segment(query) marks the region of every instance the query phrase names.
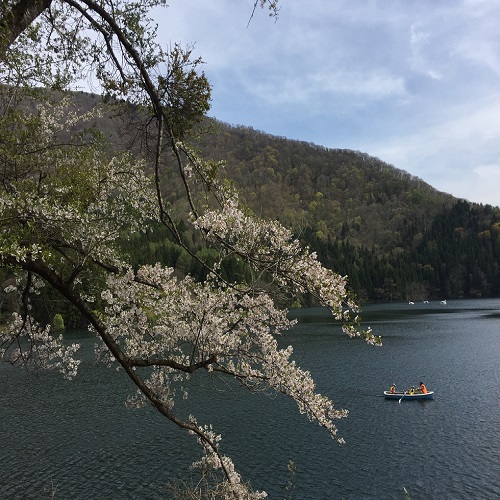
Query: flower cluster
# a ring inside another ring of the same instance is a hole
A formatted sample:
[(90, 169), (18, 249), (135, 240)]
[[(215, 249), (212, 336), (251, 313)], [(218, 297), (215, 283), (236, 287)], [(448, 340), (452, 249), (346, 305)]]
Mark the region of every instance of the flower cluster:
[(64, 345), (63, 336), (53, 337), (50, 326), (43, 327), (30, 316), (24, 317), (14, 312), (11, 323), (4, 329), (0, 331), (0, 359), (5, 358), (14, 365), (44, 369), (54, 369), (60, 371), (69, 381), (76, 376), (80, 360), (75, 359), (74, 355), (79, 348), (79, 344)]
[(219, 444), (221, 440), (221, 436), (215, 434), (211, 425), (200, 426), (196, 421), (195, 417), (190, 414), (189, 421), (192, 430), (190, 432), (198, 436), (198, 441), (204, 450), (204, 454), (200, 460), (193, 463), (191, 467), (205, 471), (206, 469), (217, 470), (223, 469), (226, 479), (223, 484), (227, 483), (226, 490), (235, 498), (249, 500), (259, 500), (268, 497), (267, 492), (259, 492), (251, 491), (247, 485), (243, 483), (240, 475), (236, 470), (233, 462), (229, 456), (219, 454)]
[[(380, 339), (372, 334), (371, 330), (361, 331), (357, 330), (358, 315), (358, 307), (350, 298), (347, 287), (347, 277), (342, 276), (322, 266), (315, 253), (303, 248), (298, 240), (293, 238), (292, 232), (276, 221), (263, 220), (240, 208), (236, 196), (226, 201), (220, 210), (210, 210), (192, 222), (196, 227), (204, 232), (211, 242), (220, 246), (222, 252), (237, 253), (255, 269), (266, 273), (268, 278), (276, 282), (279, 287), (287, 287), (292, 292), (310, 292), (325, 306), (329, 309), (336, 318), (344, 322), (344, 330), (348, 335), (363, 337), (368, 343), (380, 344)], [(353, 312), (355, 317), (351, 318)]]
[[(54, 253), (53, 247), (62, 244), (75, 250), (84, 258), (91, 256), (96, 260), (117, 265), (121, 260), (112, 244), (126, 230), (129, 234), (144, 229), (146, 221), (156, 218), (156, 208), (151, 181), (144, 173), (143, 162), (131, 162), (127, 156), (106, 161), (97, 155), (88, 153), (85, 157), (65, 158), (56, 163), (55, 171), (46, 176), (42, 184), (31, 178), (12, 183), (12, 193), (4, 192), (0, 199), (0, 207), (2, 231), (0, 235), (0, 255), (13, 257), (19, 262), (30, 259), (47, 258)], [(87, 168), (82, 167), (81, 162), (86, 162)], [(24, 192), (20, 197), (17, 192)]]
[(235, 377), (252, 388), (263, 386), (272, 388), (291, 397), (297, 402), (300, 411), (326, 428), (334, 438), (337, 432), (333, 420), (346, 416), (346, 410), (337, 410), (328, 398), (316, 392), (316, 387), (310, 373), (298, 367), (291, 358), (293, 348), (279, 349), (276, 336), (289, 329), (295, 323), (287, 318), (285, 311), (276, 308), (271, 298), (264, 294), (249, 294), (217, 281), (213, 275), (204, 283), (195, 282), (189, 276), (181, 280), (175, 277), (172, 269), (158, 265), (141, 267), (136, 274), (131, 270), (119, 277), (115, 276), (108, 278), (108, 289), (101, 296), (107, 305), (102, 319), (109, 333), (125, 354), (131, 365), (154, 367), (147, 380), (148, 387), (166, 407), (173, 408), (176, 395), (172, 382), (186, 383), (190, 373), (200, 368), (221, 372)]

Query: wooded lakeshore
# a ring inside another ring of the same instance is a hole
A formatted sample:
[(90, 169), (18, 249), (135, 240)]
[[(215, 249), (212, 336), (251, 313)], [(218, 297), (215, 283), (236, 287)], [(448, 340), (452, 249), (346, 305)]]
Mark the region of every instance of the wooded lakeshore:
[[(218, 498), (226, 500), (258, 500), (268, 497), (262, 486), (281, 484), (279, 469), (252, 486), (254, 472), (242, 443), (253, 442), (254, 431), (240, 419), (235, 419), (239, 445), (226, 447), (218, 428), (213, 427), (205, 405), (196, 405), (200, 379), (207, 382), (203, 397), (216, 398), (218, 383), (238, 386), (248, 405), (255, 393), (283, 397), (303, 424), (313, 423), (328, 447), (346, 444), (337, 426), (350, 412), (333, 397), (350, 386), (352, 379), (338, 381), (333, 373), (323, 391), (310, 370), (337, 368), (330, 353), (318, 366), (299, 367), (292, 343), (302, 344), (293, 333), (297, 322), (290, 313), (318, 305), (332, 324), (325, 341), (342, 355), (342, 343), (356, 340), (372, 353), (381, 351), (382, 337), (359, 316), (364, 302), (376, 302), (409, 307), (458, 298), (482, 301), (500, 295), (500, 208), (456, 199), (413, 176), (366, 153), (289, 140), (209, 118), (212, 86), (193, 47), (177, 43), (164, 44), (158, 36), (171, 10), (164, 0), (7, 0), (0, 3), (0, 356), (2, 374), (15, 380), (13, 367), (68, 383), (80, 398), (76, 408), (63, 402), (64, 410), (80, 412), (92, 399), (84, 396), (85, 373), (125, 383), (121, 410), (147, 408), (190, 441), (198, 451), (165, 447), (155, 460), (163, 466), (173, 454), (184, 459), (185, 473), (175, 485), (175, 498)], [(282, 4), (276, 0), (255, 0), (249, 14), (251, 21), (261, 7), (276, 21)], [(22, 410), (24, 386), (14, 384), (11, 420)], [(308, 433), (282, 426), (292, 446)], [(96, 386), (106, 402), (117, 396), (110, 383)], [(271, 435), (276, 419), (260, 411), (266, 422), (258, 430)], [(446, 328), (437, 352), (451, 341)], [(54, 382), (42, 396), (52, 402)], [(216, 405), (215, 423), (226, 412)], [(112, 472), (111, 461), (104, 460), (104, 473)], [(32, 403), (28, 403), (43, 412), (49, 405)], [(370, 445), (362, 428), (355, 433)], [(43, 425), (31, 438), (43, 437)], [(74, 445), (80, 453), (87, 443)], [(47, 414), (52, 426), (54, 408)], [(385, 370), (389, 362), (376, 365)]]

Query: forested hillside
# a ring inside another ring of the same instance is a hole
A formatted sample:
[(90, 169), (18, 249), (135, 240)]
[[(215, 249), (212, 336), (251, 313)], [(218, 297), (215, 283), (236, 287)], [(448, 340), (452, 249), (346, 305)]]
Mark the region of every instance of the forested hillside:
[[(437, 190), (422, 180), (365, 152), (326, 148), (319, 145), (277, 137), (243, 126), (234, 126), (208, 119), (200, 133), (189, 139), (204, 157), (225, 162), (225, 173), (241, 191), (242, 198), (256, 214), (275, 219), (292, 228), (299, 238), (317, 252), (322, 262), (339, 273), (348, 275), (352, 289), (362, 301), (413, 300), (500, 296), (500, 208), (473, 204)], [(204, 274), (203, 268), (172, 242), (164, 232), (160, 231), (139, 239), (130, 251), (150, 252), (151, 263), (160, 260), (175, 266), (180, 273)], [(138, 109), (132, 108), (125, 114), (110, 112), (106, 119), (108, 126), (100, 125), (114, 144), (130, 149), (148, 147), (136, 141), (137, 131), (134, 126)], [(99, 96), (80, 93), (74, 96), (79, 109), (90, 109), (100, 101)], [(169, 187), (173, 205), (185, 202), (182, 186), (173, 182)], [(193, 234), (192, 251), (204, 259), (212, 258)], [(228, 274), (245, 271), (241, 269), (225, 269)], [(189, 224), (185, 224), (185, 232), (190, 233)]]
[(374, 246), (385, 254), (396, 252), (403, 245), (402, 230), (409, 221), (425, 227), (444, 206), (452, 206), (455, 201), (451, 196), (437, 191), (421, 180), (364, 153), (348, 150), (330, 149), (302, 142), (278, 138), (243, 127), (231, 127), (220, 124), (214, 136), (204, 136), (200, 141), (200, 147), (203, 153), (214, 158), (227, 160), (227, 173), (243, 191), (247, 201), (257, 212), (269, 217), (277, 217), (285, 224), (298, 229), (307, 228), (320, 238), (347, 238), (355, 245)]
[[(473, 204), (438, 191), (420, 179), (365, 153), (350, 150), (330, 149), (307, 143), (276, 137), (245, 127), (236, 127), (216, 122), (210, 128), (212, 133), (200, 135), (195, 144), (205, 157), (226, 161), (226, 173), (240, 189), (245, 202), (259, 215), (278, 219), (284, 224), (293, 228), (297, 236), (314, 250), (325, 265), (348, 277), (352, 288), (361, 301), (391, 301), (500, 296), (500, 210), (496, 207)], [(203, 268), (162, 233), (148, 235), (147, 251), (151, 262), (162, 261), (172, 263), (180, 272), (203, 273)], [(203, 259), (210, 259), (201, 241), (193, 241), (193, 252)], [(145, 252), (145, 248), (137, 241), (127, 250)], [(177, 189), (172, 185), (172, 200), (177, 199)], [(227, 275), (244, 269), (225, 269)], [(308, 303), (308, 297), (300, 297), (303, 303)]]
[[(190, 140), (204, 157), (225, 161), (225, 173), (241, 191), (242, 200), (257, 214), (278, 220), (293, 229), (297, 237), (312, 248), (326, 266), (348, 277), (352, 290), (361, 301), (395, 301), (500, 296), (500, 208), (473, 204), (437, 190), (420, 179), (363, 152), (326, 148), (313, 144), (277, 137), (245, 127), (207, 121), (201, 133)], [(205, 271), (200, 263), (177, 245), (165, 228), (134, 236), (123, 244), (124, 249), (139, 261), (160, 262), (173, 266), (180, 275), (189, 273), (203, 279)], [(137, 142), (134, 115), (139, 111), (132, 107), (125, 116), (111, 111), (98, 126), (118, 149), (140, 149), (148, 146)], [(180, 224), (192, 252), (202, 261), (209, 262), (216, 258), (185, 222)], [(78, 93), (74, 97), (76, 107), (86, 111), (101, 102), (100, 96)], [(61, 305), (57, 297), (42, 297), (40, 314), (51, 318)], [(172, 181), (169, 188), (173, 208), (186, 202), (181, 185)], [(222, 271), (228, 277), (244, 274), (246, 269), (236, 260), (226, 262)], [(302, 304), (311, 305), (310, 297), (297, 297)], [(3, 284), (9, 278), (8, 272), (0, 269)], [(187, 212), (186, 206), (179, 207), (178, 213)], [(65, 318), (71, 318), (71, 312), (65, 311)], [(4, 301), (4, 312), (10, 308)]]
[(362, 300), (421, 300), (430, 298), (479, 297), (500, 295), (500, 210), (496, 207), (473, 204), (438, 191), (420, 179), (365, 153), (347, 150), (333, 149), (271, 136), (248, 128), (217, 124), (217, 134), (201, 137), (199, 146), (203, 153), (215, 158), (227, 160), (227, 174), (241, 187), (247, 202), (257, 213), (276, 218), (294, 228), (298, 236), (316, 250), (324, 263), (338, 272), (348, 275), (353, 288)]

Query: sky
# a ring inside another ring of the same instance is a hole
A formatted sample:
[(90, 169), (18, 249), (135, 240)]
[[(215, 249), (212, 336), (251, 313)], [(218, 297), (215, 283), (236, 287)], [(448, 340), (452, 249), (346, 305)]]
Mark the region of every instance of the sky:
[(258, 8), (250, 22), (254, 0), (168, 0), (168, 7), (155, 13), (161, 42), (167, 44), (178, 42), (184, 47), (194, 45), (194, 56), (204, 59), (203, 69), (213, 87), (210, 115), (231, 125), (244, 125), (273, 135), (309, 142), (326, 147), (357, 150), (376, 157), (423, 180), (439, 190), (473, 202), (500, 206), (500, 2), (496, 0), (282, 0), (278, 21), (268, 17), (268, 11)]

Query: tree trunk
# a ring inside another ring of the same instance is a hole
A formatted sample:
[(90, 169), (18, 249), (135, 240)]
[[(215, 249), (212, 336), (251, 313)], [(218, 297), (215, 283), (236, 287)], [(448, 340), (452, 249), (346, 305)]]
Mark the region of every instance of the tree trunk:
[(32, 24), (35, 19), (46, 9), (50, 6), (52, 0), (21, 0), (12, 5), (3, 0), (0, 12), (0, 60), (4, 60), (5, 55), (7, 51), (12, 44), (25, 29)]

